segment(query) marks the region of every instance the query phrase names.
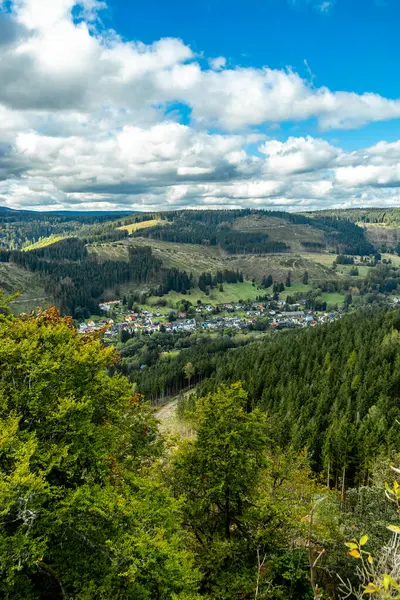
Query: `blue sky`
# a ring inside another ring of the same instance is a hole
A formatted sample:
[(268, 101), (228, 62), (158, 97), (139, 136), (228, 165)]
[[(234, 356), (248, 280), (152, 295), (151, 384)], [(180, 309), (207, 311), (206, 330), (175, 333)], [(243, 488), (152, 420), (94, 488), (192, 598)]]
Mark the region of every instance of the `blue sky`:
[(266, 207), (296, 211), (330, 207), (400, 205), (400, 47), (398, 42), (399, 0), (245, 0), (176, 0), (136, 3), (126, 0), (0, 0), (0, 152), (0, 204), (18, 208), (53, 209), (112, 209), (157, 210), (187, 207)]
[[(312, 79), (316, 86), (326, 86), (331, 89), (358, 93), (373, 92), (389, 98), (400, 98), (400, 48), (399, 39), (400, 3), (396, 0), (334, 0), (324, 9), (324, 1), (300, 0), (197, 0), (190, 2), (183, 0), (140, 2), (134, 8), (128, 0), (113, 0), (108, 3), (109, 9), (105, 17), (105, 24), (109, 23), (128, 39), (133, 37), (148, 43), (163, 37), (177, 37), (205, 56), (226, 56), (229, 65), (248, 67), (292, 68), (304, 77)], [(322, 135), (329, 140), (339, 140), (348, 149), (358, 148), (365, 144), (372, 144), (384, 138), (392, 141), (400, 137), (400, 120), (367, 127), (361, 131)], [(304, 135), (316, 128), (314, 124), (295, 124), (296, 135)], [(293, 125), (289, 124), (280, 137), (293, 131)]]

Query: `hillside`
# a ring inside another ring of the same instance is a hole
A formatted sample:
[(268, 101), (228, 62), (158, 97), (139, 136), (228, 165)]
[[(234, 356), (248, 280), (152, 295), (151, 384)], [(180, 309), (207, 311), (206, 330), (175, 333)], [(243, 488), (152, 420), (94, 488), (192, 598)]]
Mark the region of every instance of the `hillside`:
[(14, 313), (29, 312), (39, 305), (46, 308), (52, 301), (51, 297), (48, 297), (42, 284), (38, 276), (16, 265), (9, 263), (0, 263), (0, 287), (6, 295), (12, 295), (20, 291), (21, 295), (10, 304)]
[[(214, 278), (218, 275), (220, 284), (239, 285), (235, 289), (227, 287), (223, 293), (214, 287), (213, 295), (222, 302), (233, 302), (237, 299), (252, 300), (262, 294), (261, 284), (268, 276), (277, 284), (284, 285), (288, 277), (293, 285), (292, 294), (320, 289), (316, 295), (329, 305), (342, 304), (350, 283), (348, 269), (334, 267), (337, 253), (366, 258), (376, 255), (376, 249), (369, 239), (365, 227), (333, 215), (314, 214), (308, 215), (247, 209), (209, 211), (205, 210), (123, 215), (108, 214), (98, 215), (56, 215), (8, 211), (0, 219), (0, 261), (34, 273), (36, 284), (42, 288), (43, 294), (33, 294), (22, 277), (19, 290), (32, 297), (53, 297), (61, 310), (78, 318), (97, 313), (99, 301), (142, 292), (154, 297), (170, 294), (185, 295), (190, 289), (200, 300), (208, 291), (198, 283), (202, 273)], [(363, 265), (360, 272), (367, 276), (368, 267)], [(302, 287), (305, 276), (307, 280), (306, 288)], [(237, 279), (240, 272), (240, 287)]]
[(315, 227), (311, 224), (295, 223), (290, 222), (288, 218), (272, 216), (272, 217), (261, 214), (252, 214), (248, 216), (240, 217), (233, 222), (231, 230), (247, 233), (255, 232), (267, 235), (270, 240), (276, 242), (283, 242), (287, 245), (291, 252), (297, 252), (301, 251), (311, 243), (317, 244), (321, 248), (326, 247), (329, 243), (327, 237), (323, 231)]
[(161, 260), (165, 266), (185, 270), (199, 276), (203, 271), (215, 272), (220, 269), (237, 269), (242, 270), (248, 280), (254, 278), (259, 282), (266, 273), (271, 274), (276, 281), (284, 281), (289, 269), (293, 274), (294, 281), (300, 281), (305, 271), (309, 272), (311, 279), (316, 280), (323, 280), (327, 278), (336, 278), (337, 274), (331, 268), (336, 255), (316, 253), (292, 254), (293, 253), (257, 255), (250, 254), (242, 255), (232, 255), (219, 248), (211, 246), (203, 246), (199, 244), (184, 244), (145, 238), (135, 237), (120, 242), (89, 245), (87, 250), (101, 261), (111, 260), (119, 260), (128, 261), (129, 247), (151, 246), (155, 256)]

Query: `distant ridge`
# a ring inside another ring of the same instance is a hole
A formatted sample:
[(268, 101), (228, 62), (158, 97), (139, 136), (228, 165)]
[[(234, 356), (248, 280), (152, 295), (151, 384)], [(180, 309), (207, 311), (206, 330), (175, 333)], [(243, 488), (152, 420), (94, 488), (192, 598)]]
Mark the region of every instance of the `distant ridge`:
[(0, 213), (8, 212), (17, 213), (30, 214), (64, 216), (101, 216), (105, 214), (110, 215), (123, 215), (140, 214), (139, 211), (124, 210), (118, 211), (113, 210), (113, 211), (102, 210), (92, 211), (58, 210), (60, 211), (39, 211), (19, 209), (13, 209), (4, 206), (0, 206)]

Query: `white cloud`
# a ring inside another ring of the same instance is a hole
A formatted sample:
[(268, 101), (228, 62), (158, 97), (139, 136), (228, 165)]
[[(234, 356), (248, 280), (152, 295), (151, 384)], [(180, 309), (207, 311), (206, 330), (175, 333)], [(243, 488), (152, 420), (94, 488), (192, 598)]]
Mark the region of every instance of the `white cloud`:
[[(225, 57), (210, 58), (208, 68), (182, 40), (165, 38), (146, 45), (137, 40), (125, 41), (115, 32), (99, 25), (99, 13), (106, 5), (98, 0), (81, 0), (79, 18), (73, 18), (71, 11), (77, 8), (75, 0), (13, 0), (11, 13), (0, 12), (0, 203), (18, 207), (59, 207), (156, 209), (186, 206), (279, 206), (294, 210), (320, 206), (360, 203), (400, 202), (396, 192), (400, 181), (400, 141), (390, 144), (384, 142), (349, 154), (316, 137), (290, 137), (285, 141), (274, 140), (253, 131), (279, 128), (279, 123), (315, 119), (321, 129), (357, 127), (370, 122), (400, 117), (400, 101), (387, 99), (373, 93), (359, 94), (318, 88), (289, 69), (227, 67)], [(182, 106), (188, 115), (189, 125), (177, 123)], [(258, 145), (258, 151), (249, 151), (249, 145)]]
[(214, 58), (213, 58), (209, 60), (210, 67), (214, 70), (218, 71), (219, 70), (223, 69), (226, 65), (226, 58), (222, 56)]
[(332, 160), (339, 154), (339, 150), (330, 145), (329, 143), (321, 139), (315, 139), (309, 136), (306, 138), (301, 137), (299, 138), (290, 137), (286, 142), (282, 142), (275, 140), (267, 141), (260, 147), (260, 151), (266, 155), (266, 166), (268, 171), (280, 175), (311, 172), (332, 166)]

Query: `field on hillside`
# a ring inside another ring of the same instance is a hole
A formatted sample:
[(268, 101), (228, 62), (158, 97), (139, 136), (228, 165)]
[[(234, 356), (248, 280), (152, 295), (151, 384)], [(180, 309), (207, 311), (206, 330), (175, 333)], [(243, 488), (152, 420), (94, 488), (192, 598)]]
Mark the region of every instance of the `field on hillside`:
[(385, 244), (389, 246), (395, 247), (400, 241), (400, 227), (393, 226), (389, 226), (385, 224), (381, 223), (373, 223), (371, 224), (359, 223), (357, 224), (364, 228), (366, 232), (366, 236), (370, 242), (379, 248), (380, 244)]
[(285, 282), (288, 271), (291, 271), (293, 281), (301, 282), (304, 272), (308, 271), (310, 280), (315, 281), (334, 279), (339, 276), (330, 268), (337, 255), (316, 253), (295, 254), (237, 255), (231, 255), (219, 248), (212, 246), (203, 246), (195, 244), (182, 244), (144, 238), (136, 238), (110, 244), (97, 244), (88, 246), (88, 250), (97, 255), (99, 260), (128, 260), (128, 246), (148, 245), (152, 247), (154, 255), (162, 260), (165, 267), (173, 267), (190, 272), (197, 276), (204, 272), (215, 272), (222, 269), (242, 270), (247, 280), (254, 278), (260, 282), (265, 275), (271, 274), (275, 281)]
[(326, 252), (326, 253), (301, 252), (301, 256), (306, 259), (317, 263), (330, 268), (332, 267), (334, 262), (337, 257), (337, 254), (331, 253)]
[(128, 260), (128, 246), (151, 246), (155, 257), (160, 258), (166, 267), (175, 267), (181, 270), (185, 270), (199, 276), (203, 271), (215, 272), (220, 269), (228, 268), (226, 261), (229, 257), (224, 251), (218, 248), (210, 246), (204, 246), (193, 244), (182, 244), (144, 238), (135, 238), (111, 244), (101, 244), (88, 246), (89, 251), (96, 254), (100, 260)]
[(393, 265), (397, 267), (399, 267), (400, 265), (400, 256), (391, 254), (383, 253), (382, 256), (382, 258), (387, 260), (391, 260)]
[[(265, 294), (266, 292), (253, 285), (250, 281), (244, 281), (243, 283), (231, 284), (224, 283), (222, 292), (216, 287), (211, 290), (209, 297), (197, 288), (190, 290), (190, 294), (183, 295), (179, 293), (172, 291), (162, 297), (167, 303), (168, 307), (175, 308), (178, 302), (185, 300), (189, 300), (193, 305), (197, 305), (197, 300), (200, 300), (202, 304), (210, 304), (214, 305), (228, 303), (235, 303), (241, 300), (255, 300), (257, 296)], [(148, 299), (148, 305), (156, 305), (158, 297), (153, 296)]]
[(324, 293), (322, 294), (321, 295), (322, 301), (327, 303), (327, 307), (339, 305), (343, 305), (345, 297), (345, 295), (344, 294), (336, 293)]
[[(336, 279), (341, 275), (336, 274), (333, 270), (308, 257), (315, 256), (311, 254), (306, 256), (287, 253), (289, 254), (253, 255), (237, 255), (230, 258), (230, 262), (231, 268), (242, 270), (246, 278), (250, 279), (253, 277), (259, 282), (264, 275), (272, 274), (274, 281), (285, 282), (288, 273), (290, 270), (292, 281), (301, 282), (305, 271), (308, 272), (310, 281), (320, 281), (328, 279)], [(316, 257), (321, 256), (317, 253)]]
[(154, 219), (150, 220), (121, 226), (116, 229), (122, 230), (126, 230), (130, 234), (139, 230), (144, 229), (150, 228), (159, 225), (167, 223), (167, 221), (159, 219)]
[[(312, 289), (311, 285), (307, 285), (300, 283), (294, 283), (289, 287), (285, 288), (285, 290), (279, 294), (280, 299), (285, 300), (286, 300), (287, 296), (292, 296), (297, 293), (306, 293)], [(272, 290), (268, 290), (269, 292)]]
[(28, 251), (35, 250), (46, 247), (50, 245), (54, 244), (67, 238), (69, 236), (49, 236), (38, 241), (23, 248), (23, 251)]
[(271, 241), (279, 241), (283, 242), (289, 246), (292, 252), (301, 252), (304, 248), (301, 242), (310, 242), (325, 243), (324, 235), (322, 231), (309, 225), (297, 224), (290, 223), (286, 219), (278, 217), (273, 217), (255, 214), (239, 218), (233, 224), (233, 229), (238, 231), (249, 232), (259, 232), (267, 234)]
[(17, 292), (22, 292), (20, 296), (15, 300), (11, 304), (12, 311), (17, 314), (24, 312), (30, 312), (38, 306), (45, 308), (51, 304), (51, 298), (46, 297), (45, 291), (36, 275), (22, 268), (10, 263), (0, 263), (0, 287), (6, 295), (11, 295)]

